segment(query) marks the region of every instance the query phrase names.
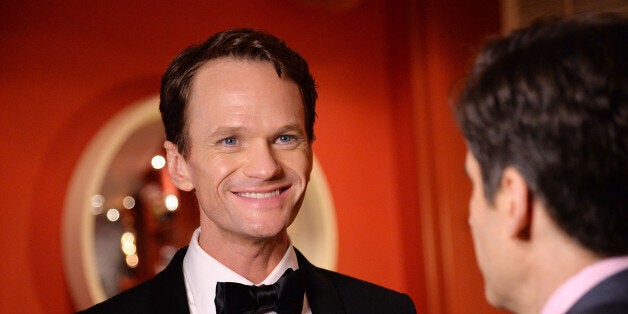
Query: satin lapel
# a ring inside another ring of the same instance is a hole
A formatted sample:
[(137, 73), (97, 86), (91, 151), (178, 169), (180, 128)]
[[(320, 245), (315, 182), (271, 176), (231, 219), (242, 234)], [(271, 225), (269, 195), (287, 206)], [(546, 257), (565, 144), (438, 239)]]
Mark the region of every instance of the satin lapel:
[(150, 307), (150, 313), (175, 313), (188, 314), (189, 310), (182, 266), (187, 247), (178, 250), (167, 267), (161, 272), (155, 276), (155, 281), (149, 293)]
[(295, 248), (296, 255), (298, 260), (299, 268), (303, 270), (306, 282), (306, 293), (308, 302), (313, 314), (323, 313), (328, 314), (345, 313), (342, 303), (335, 286), (331, 280), (324, 275), (324, 271), (314, 266)]

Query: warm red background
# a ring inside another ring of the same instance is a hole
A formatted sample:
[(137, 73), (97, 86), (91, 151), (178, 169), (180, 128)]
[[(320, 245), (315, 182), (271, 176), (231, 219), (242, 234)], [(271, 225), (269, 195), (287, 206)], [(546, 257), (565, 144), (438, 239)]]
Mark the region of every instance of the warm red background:
[[(0, 8), (0, 142), (3, 151), (0, 164), (2, 216), (0, 220), (0, 313), (67, 313), (75, 310), (65, 283), (61, 251), (61, 214), (68, 181), (79, 157), (92, 136), (109, 119), (130, 103), (157, 93), (161, 74), (174, 55), (190, 44), (200, 42), (216, 31), (239, 26), (262, 28), (282, 38), (307, 59), (320, 87), (315, 150), (330, 184), (336, 208), (339, 227), (339, 271), (411, 294), (420, 313), (491, 313), (484, 298), (466, 222), (468, 184), (462, 170), (465, 147), (447, 106), (453, 84), (462, 77), (473, 55), (485, 37), (499, 31), (499, 1), (433, 0), (373, 0), (319, 1), (297, 0), (249, 0), (245, 1), (92, 1), (2, 1)], [(317, 3), (334, 3), (358, 3), (345, 9)]]

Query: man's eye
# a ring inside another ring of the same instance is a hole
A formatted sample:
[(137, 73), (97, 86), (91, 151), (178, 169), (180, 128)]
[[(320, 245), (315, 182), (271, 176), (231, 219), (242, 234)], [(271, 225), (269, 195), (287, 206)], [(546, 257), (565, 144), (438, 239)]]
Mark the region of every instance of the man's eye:
[(228, 137), (222, 140), (222, 142), (226, 145), (230, 146), (238, 144), (237, 143), (237, 139), (234, 137)]
[(295, 137), (291, 135), (280, 135), (277, 140), (278, 140), (279, 143), (290, 143), (294, 141), (295, 139)]

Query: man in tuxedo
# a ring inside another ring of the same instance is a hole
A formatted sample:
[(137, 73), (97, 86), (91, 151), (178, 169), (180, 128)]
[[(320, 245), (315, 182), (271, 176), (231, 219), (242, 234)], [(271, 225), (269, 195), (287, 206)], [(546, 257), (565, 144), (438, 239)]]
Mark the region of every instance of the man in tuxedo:
[(484, 278), (486, 298), (492, 305), (519, 313), (628, 313), (628, 137), (628, 22), (626, 18), (606, 15), (540, 21), (507, 37), (490, 42), (479, 55), (455, 107), (456, 116), (466, 139), (468, 148), (465, 167), (473, 187), (469, 205), (469, 220), (478, 264)]
[(277, 38), (267, 33), (250, 29), (235, 29), (216, 34), (203, 43), (186, 49), (173, 60), (162, 79), (160, 105), (166, 136), (165, 146), (171, 179), (179, 189), (196, 193), (200, 211), (200, 228), (195, 231), (189, 246), (178, 251), (166, 269), (147, 281), (87, 310), (91, 313), (374, 313), (415, 313), (413, 302), (408, 296), (379, 286), (315, 267), (292, 245), (286, 230), (294, 220), (302, 203), (312, 167), (315, 113), (317, 91), (306, 61)]

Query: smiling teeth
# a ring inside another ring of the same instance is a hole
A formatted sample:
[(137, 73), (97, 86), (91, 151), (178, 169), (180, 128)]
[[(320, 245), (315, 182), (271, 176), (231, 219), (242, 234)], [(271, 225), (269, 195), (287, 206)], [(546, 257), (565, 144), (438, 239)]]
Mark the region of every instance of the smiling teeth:
[(280, 190), (274, 190), (276, 191), (265, 193), (251, 193), (253, 192), (236, 193), (240, 196), (250, 198), (261, 199), (266, 198), (270, 198), (276, 196), (280, 194)]

